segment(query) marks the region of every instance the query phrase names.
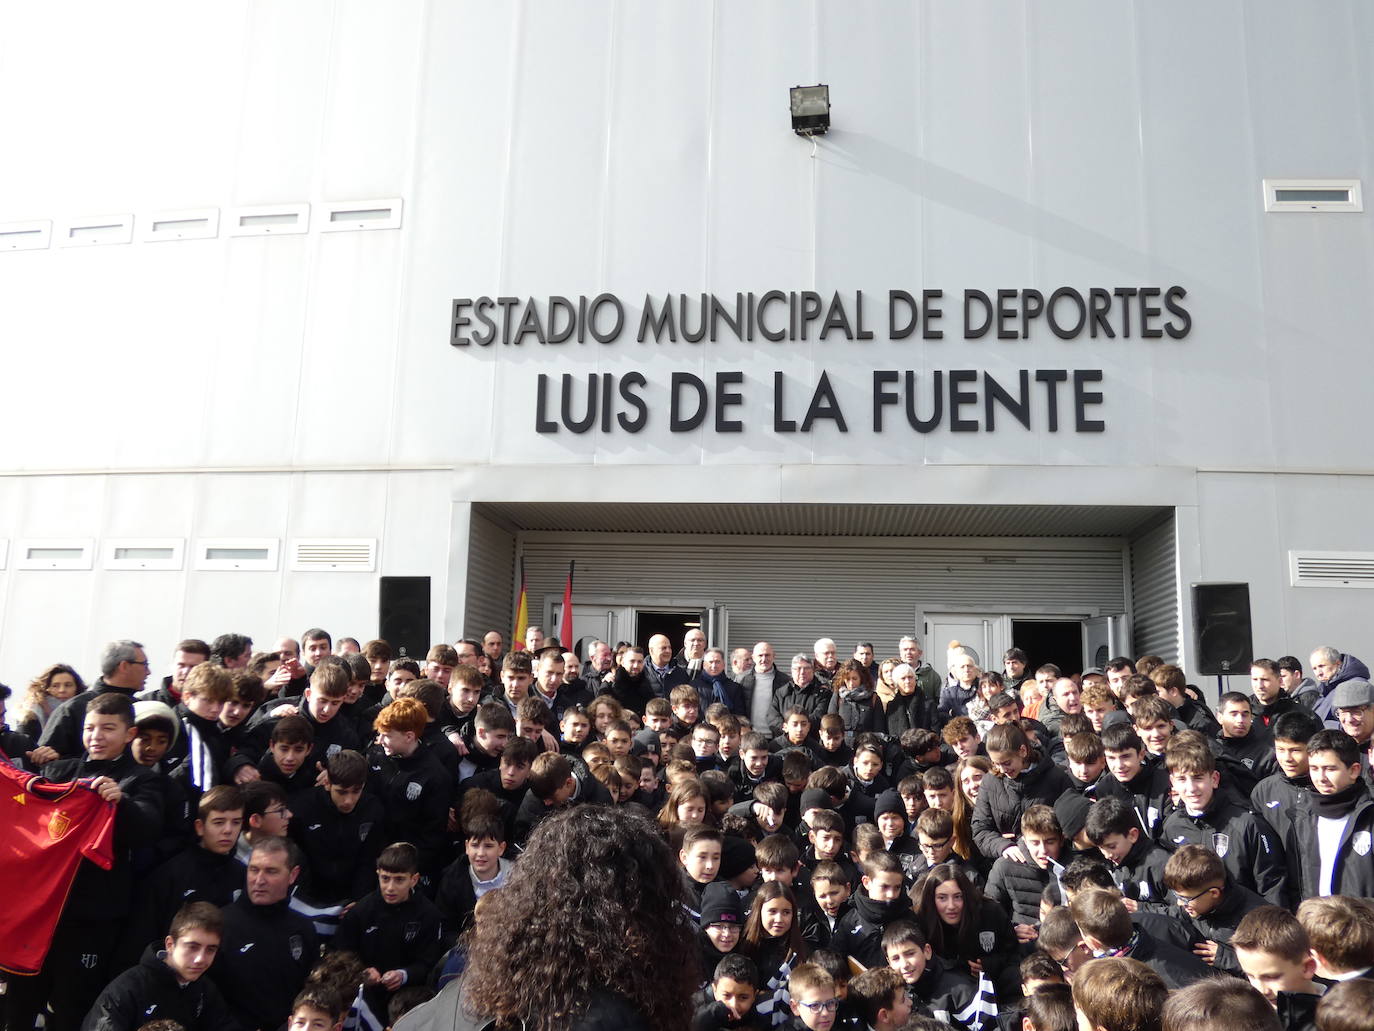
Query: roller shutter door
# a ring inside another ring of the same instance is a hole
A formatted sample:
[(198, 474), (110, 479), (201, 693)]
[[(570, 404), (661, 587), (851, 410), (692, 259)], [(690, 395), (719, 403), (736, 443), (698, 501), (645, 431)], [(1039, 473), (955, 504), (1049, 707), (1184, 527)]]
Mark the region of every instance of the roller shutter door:
[(913, 631), (916, 610), (1083, 614), (1126, 612), (1123, 544), (1120, 539), (988, 540), (870, 538), (831, 540), (749, 536), (660, 536), (644, 534), (530, 534), (523, 546), (530, 593), (531, 619), (542, 618), (546, 598), (560, 600), (569, 559), (577, 560), (577, 600), (683, 605), (707, 602), (728, 608), (730, 644), (738, 647), (766, 637), (781, 655), (810, 650), (818, 635), (832, 636), (846, 653), (857, 640), (873, 640), (880, 655), (894, 651), (898, 638)]

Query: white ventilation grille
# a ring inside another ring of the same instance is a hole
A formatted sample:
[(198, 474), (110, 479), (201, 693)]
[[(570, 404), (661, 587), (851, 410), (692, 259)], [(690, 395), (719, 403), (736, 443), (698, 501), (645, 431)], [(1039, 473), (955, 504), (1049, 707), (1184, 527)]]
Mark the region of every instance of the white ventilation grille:
[(1374, 552), (1289, 551), (1289, 560), (1291, 585), (1295, 587), (1323, 587), (1374, 588)]
[(373, 572), (376, 567), (376, 539), (328, 538), (312, 539), (296, 539), (291, 542), (289, 568), (293, 571), (350, 572)]

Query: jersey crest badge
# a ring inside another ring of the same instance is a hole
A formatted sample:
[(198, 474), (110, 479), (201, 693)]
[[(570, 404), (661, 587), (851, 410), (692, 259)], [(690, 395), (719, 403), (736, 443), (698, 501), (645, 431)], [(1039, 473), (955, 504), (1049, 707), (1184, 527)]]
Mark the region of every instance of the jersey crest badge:
[(365, 841), (372, 828), (373, 823), (369, 820), (368, 822), (364, 822), (359, 825), (359, 839)]
[(993, 949), (995, 945), (995, 932), (991, 931), (981, 931), (979, 934), (979, 943), (982, 949), (986, 953), (990, 953)]
[(1141, 880), (1139, 883), (1139, 899), (1147, 901), (1151, 900), (1150, 884), (1145, 880)]
[(288, 946), (293, 961), (299, 961), (303, 955), (304, 946), (303, 937), (298, 934), (291, 934), (288, 939)]
[(48, 824), (48, 831), (50, 838), (54, 841), (60, 841), (70, 828), (71, 824), (70, 816), (66, 811), (59, 809), (51, 813)]
[(1220, 858), (1225, 858), (1229, 848), (1229, 836), (1224, 833), (1213, 833), (1212, 840), (1213, 849)]
[(418, 799), (422, 792), (422, 786), (417, 782), (409, 782), (406, 787), (406, 798), (410, 801), (414, 801)]
[(80, 957), (80, 963), (83, 968), (90, 970), (95, 969), (99, 963), (99, 954), (82, 954)]
[(417, 937), (420, 926), (418, 920), (406, 923), (403, 934), (403, 940), (408, 943), (413, 941)]
[(1241, 760), (1243, 764), (1248, 769), (1253, 769), (1254, 763), (1254, 759), (1251, 757), (1243, 757)]
[(1371, 846), (1374, 842), (1371, 837), (1371, 832), (1367, 830), (1357, 831), (1353, 836), (1351, 842), (1354, 850), (1361, 856), (1368, 856), (1371, 850)]
[(336, 755), (342, 750), (342, 746), (337, 743), (328, 745), (326, 752), (327, 757), (331, 758)]

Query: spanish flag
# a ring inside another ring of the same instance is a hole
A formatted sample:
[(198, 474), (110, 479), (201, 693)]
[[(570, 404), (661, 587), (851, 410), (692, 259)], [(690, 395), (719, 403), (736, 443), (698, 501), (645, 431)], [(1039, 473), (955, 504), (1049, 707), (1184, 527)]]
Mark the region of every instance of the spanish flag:
[(528, 626), (528, 610), (526, 577), (524, 559), (521, 555), (520, 564), (520, 586), (515, 617), (515, 625), (511, 647), (513, 651), (525, 649), (525, 639)]
[(562, 601), (559, 630), (558, 637), (565, 651), (572, 651), (575, 644), (573, 633), (573, 603), (572, 598), (575, 561), (570, 561), (568, 574)]

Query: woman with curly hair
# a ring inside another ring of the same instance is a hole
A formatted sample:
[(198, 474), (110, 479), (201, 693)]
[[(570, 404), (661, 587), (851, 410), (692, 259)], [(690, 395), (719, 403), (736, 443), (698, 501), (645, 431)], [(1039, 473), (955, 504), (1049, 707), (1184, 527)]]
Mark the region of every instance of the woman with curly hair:
[(50, 666), (32, 680), (27, 687), (23, 698), (17, 708), (14, 725), (35, 742), (39, 740), (42, 730), (54, 710), (66, 700), (87, 689), (76, 669), (66, 664), (55, 664)]
[(688, 1031), (692, 1012), (691, 996), (700, 981), (696, 929), (686, 913), (678, 863), (650, 821), (627, 810), (581, 804), (551, 816), (537, 827), (503, 888), (485, 897), (492, 899), (464, 940), (469, 960), (465, 973), (432, 1001), (412, 1011), (395, 1024), (395, 1031), (475, 1031), (487, 1027), (508, 1031)]

